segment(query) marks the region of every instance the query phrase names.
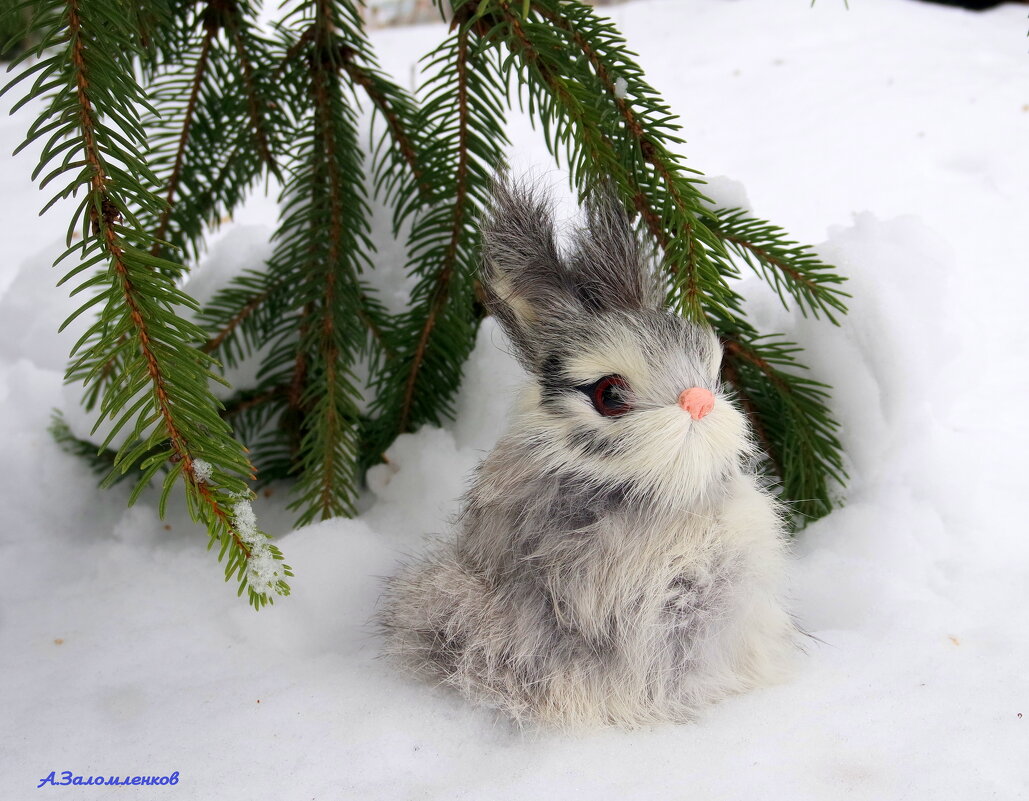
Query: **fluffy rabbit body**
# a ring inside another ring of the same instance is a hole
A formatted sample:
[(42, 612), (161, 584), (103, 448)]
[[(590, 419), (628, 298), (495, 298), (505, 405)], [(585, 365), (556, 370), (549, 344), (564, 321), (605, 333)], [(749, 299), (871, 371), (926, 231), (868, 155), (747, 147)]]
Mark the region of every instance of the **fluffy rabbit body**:
[(785, 571), (785, 541), (778, 506), (745, 469), (752, 450), (744, 417), (719, 389), (720, 345), (710, 329), (687, 322), (664, 309), (660, 292), (621, 206), (599, 194), (587, 206), (586, 223), (568, 257), (557, 251), (549, 206), (532, 193), (500, 183), (483, 229), (483, 282), (489, 306), (531, 377), (521, 394), (509, 430), (479, 467), (463, 502), (454, 537), (389, 581), (380, 617), (390, 656), (415, 673), (455, 687), (468, 697), (501, 709), (516, 718), (569, 726), (604, 724), (636, 725), (689, 719), (703, 703), (778, 678), (795, 648), (796, 630), (781, 601)]

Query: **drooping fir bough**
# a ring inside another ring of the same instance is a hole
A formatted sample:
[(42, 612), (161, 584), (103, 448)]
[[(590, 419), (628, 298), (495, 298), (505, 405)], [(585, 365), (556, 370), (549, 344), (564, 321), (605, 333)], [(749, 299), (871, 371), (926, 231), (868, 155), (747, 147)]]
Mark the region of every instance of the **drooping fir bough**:
[[(92, 324), (73, 350), (67, 377), (85, 385), (85, 401), (106, 433), (94, 462), (112, 467), (108, 482), (130, 472), (138, 477), (131, 501), (161, 473), (160, 511), (177, 485), (239, 588), (257, 608), (288, 591), (289, 568), (255, 523), (247, 482), (289, 478), (300, 523), (352, 512), (364, 468), (380, 460), (396, 435), (447, 419), (483, 310), (474, 276), (479, 257), (479, 222), (495, 172), (506, 154), (505, 117), (514, 107), (526, 109), (580, 194), (606, 183), (659, 254), (669, 304), (687, 319), (710, 321), (724, 342), (722, 377), (734, 390), (760, 441), (766, 469), (799, 523), (825, 515), (832, 506), (832, 486), (845, 478), (826, 387), (802, 374), (796, 345), (747, 324), (733, 280), (746, 263), (772, 285), (784, 302), (834, 322), (846, 311), (841, 276), (777, 227), (737, 210), (714, 210), (704, 197), (702, 176), (683, 162), (678, 120), (646, 79), (616, 28), (587, 4), (566, 0), (438, 0), (449, 25), (443, 42), (421, 61), (425, 81), (413, 96), (380, 70), (356, 3), (350, 0), (293, 0), (270, 27), (257, 24), (259, 6), (246, 0), (31, 0), (11, 11), (30, 20), (27, 39), (37, 45), (17, 58), (11, 87), (44, 103), (25, 140), (42, 148), (35, 177), (58, 198), (75, 198), (63, 268)], [(210, 231), (270, 175), (280, 182), (282, 211), (271, 258), (234, 279), (201, 309), (180, 287)], [(369, 233), (372, 198), (392, 209), (394, 233), (406, 235), (408, 272), (415, 280), (406, 310), (389, 315), (364, 276), (377, 259)], [(221, 403), (211, 391), (224, 366), (260, 357), (258, 381)], [(59, 440), (80, 451), (87, 446), (58, 425)], [(372, 111), (371, 138), (362, 124), (362, 111)]]

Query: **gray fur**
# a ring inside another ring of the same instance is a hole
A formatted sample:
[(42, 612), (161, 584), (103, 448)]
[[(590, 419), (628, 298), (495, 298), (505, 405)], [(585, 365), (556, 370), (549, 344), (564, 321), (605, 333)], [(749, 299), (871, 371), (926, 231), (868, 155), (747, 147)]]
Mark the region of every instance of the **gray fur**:
[[(484, 231), (484, 280), (488, 301), (532, 376), (508, 432), (478, 468), (452, 537), (389, 581), (379, 618), (389, 655), (411, 672), (454, 687), (468, 697), (506, 711), (515, 718), (569, 726), (606, 724), (633, 725), (689, 719), (703, 703), (775, 679), (788, 661), (796, 630), (783, 608), (784, 540), (778, 508), (743, 469), (751, 449), (743, 418), (717, 385), (720, 350), (711, 332), (662, 311), (653, 280), (621, 206), (601, 195), (591, 200), (573, 253), (565, 260), (556, 247), (548, 205), (530, 194), (500, 182)], [(631, 380), (633, 410), (619, 418), (601, 417), (577, 386), (615, 372)], [(716, 409), (696, 423), (675, 404), (680, 390), (699, 385), (715, 393)]]
[[(508, 332), (520, 361), (531, 371), (536, 371), (545, 355), (547, 340), (560, 339), (563, 330), (585, 315), (614, 311), (629, 312), (660, 308), (662, 300), (655, 276), (646, 268), (643, 250), (619, 201), (605, 187), (587, 198), (585, 227), (576, 232), (572, 256), (563, 259), (556, 244), (551, 205), (546, 197), (522, 187), (514, 187), (501, 175), (495, 183), (491, 204), (482, 223), (482, 275), (487, 305)], [(535, 319), (526, 319), (522, 309), (532, 309)]]

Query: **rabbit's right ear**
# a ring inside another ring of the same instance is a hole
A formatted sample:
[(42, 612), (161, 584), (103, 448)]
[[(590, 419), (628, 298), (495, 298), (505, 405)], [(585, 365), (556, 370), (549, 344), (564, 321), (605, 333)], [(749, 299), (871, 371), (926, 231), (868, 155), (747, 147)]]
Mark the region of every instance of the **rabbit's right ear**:
[(539, 362), (540, 327), (555, 319), (566, 319), (580, 308), (569, 270), (560, 257), (555, 241), (552, 207), (546, 197), (523, 186), (513, 186), (502, 173), (495, 180), (490, 204), (482, 222), (482, 254), (481, 275), (487, 308), (499, 321), (516, 349), (518, 357), (527, 368), (533, 369)]

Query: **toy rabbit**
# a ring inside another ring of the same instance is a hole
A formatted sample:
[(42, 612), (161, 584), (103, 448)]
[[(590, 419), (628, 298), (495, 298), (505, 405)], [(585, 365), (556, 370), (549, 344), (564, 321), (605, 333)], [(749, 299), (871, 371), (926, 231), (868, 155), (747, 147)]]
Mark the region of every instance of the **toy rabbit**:
[(665, 310), (660, 288), (620, 203), (600, 191), (587, 203), (585, 227), (578, 231), (569, 255), (558, 252), (549, 205), (534, 193), (499, 179), (483, 228), (482, 280), (488, 304), (530, 377), (517, 403), (509, 429), (477, 469), (451, 539), (388, 582), (380, 617), (388, 655), (415, 673), (452, 686), (469, 698), (503, 710), (517, 719), (571, 727), (604, 724), (635, 725), (688, 720), (703, 703), (779, 678), (796, 646), (796, 627), (781, 604), (785, 574), (785, 541), (779, 507), (746, 469), (753, 451), (745, 419), (719, 385), (721, 347), (713, 331)]

